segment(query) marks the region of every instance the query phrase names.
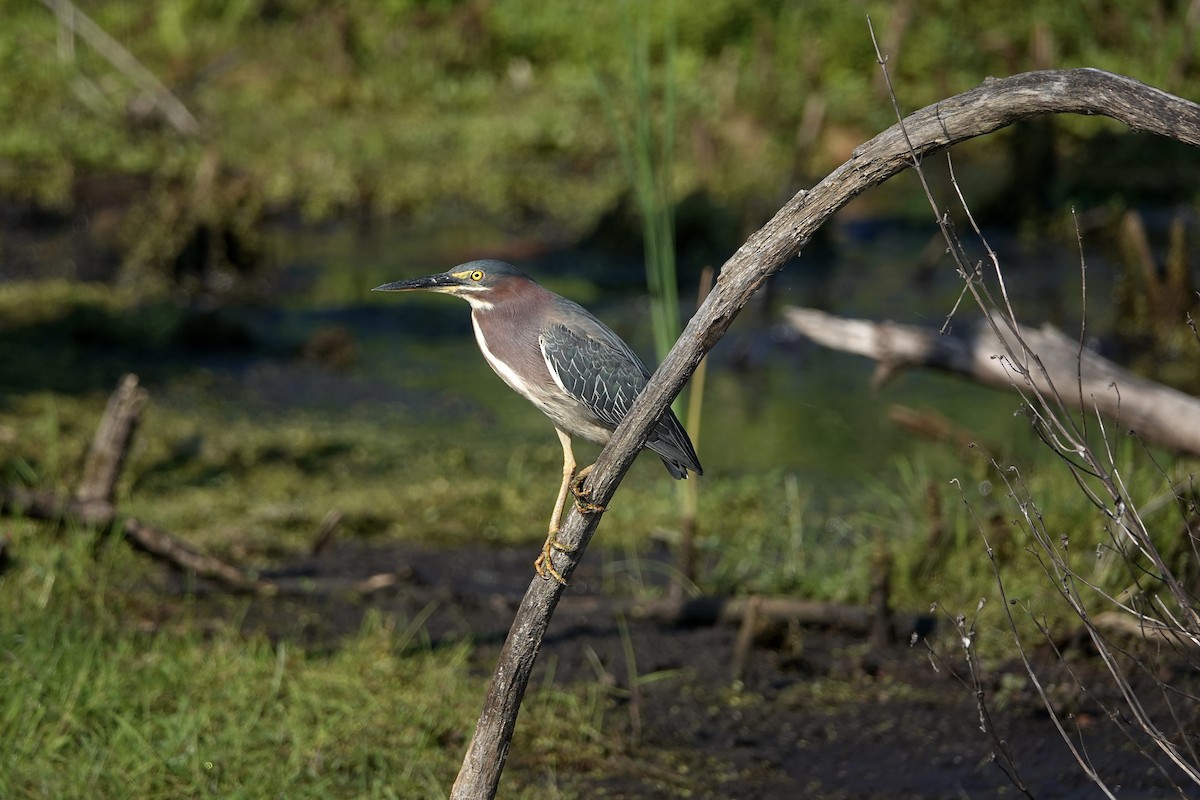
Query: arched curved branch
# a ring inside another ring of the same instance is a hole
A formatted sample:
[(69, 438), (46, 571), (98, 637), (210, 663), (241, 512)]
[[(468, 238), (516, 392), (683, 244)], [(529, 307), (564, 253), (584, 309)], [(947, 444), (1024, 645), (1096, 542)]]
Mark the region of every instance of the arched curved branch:
[[(600, 456), (588, 480), (594, 502), (607, 505), (654, 424), (757, 289), (799, 251), (819, 227), (858, 194), (887, 180), (924, 156), (964, 140), (984, 135), (1026, 118), (1053, 112), (1110, 116), (1137, 131), (1152, 133), (1200, 147), (1200, 106), (1126, 77), (1094, 69), (1027, 72), (1005, 79), (989, 79), (975, 89), (921, 109), (856, 149), (851, 158), (817, 185), (796, 195), (724, 264), (717, 283)], [(450, 797), (455, 799), (494, 797), (528, 679), (554, 609), (564, 587), (556, 582), (534, 577), (524, 597), (502, 651), (476, 729)], [(600, 521), (600, 516), (570, 512), (558, 540), (576, 550), (556, 555), (556, 568), (569, 579)]]

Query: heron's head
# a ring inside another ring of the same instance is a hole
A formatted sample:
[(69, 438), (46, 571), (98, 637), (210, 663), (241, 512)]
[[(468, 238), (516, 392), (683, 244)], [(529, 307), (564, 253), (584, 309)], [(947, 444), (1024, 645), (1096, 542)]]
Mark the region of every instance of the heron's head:
[(373, 291), (403, 292), (408, 291), (425, 291), (449, 294), (460, 297), (476, 308), (490, 308), (503, 299), (538, 286), (526, 274), (509, 264), (498, 260), (478, 260), (459, 265), (446, 272), (423, 277), (389, 283), (376, 287)]

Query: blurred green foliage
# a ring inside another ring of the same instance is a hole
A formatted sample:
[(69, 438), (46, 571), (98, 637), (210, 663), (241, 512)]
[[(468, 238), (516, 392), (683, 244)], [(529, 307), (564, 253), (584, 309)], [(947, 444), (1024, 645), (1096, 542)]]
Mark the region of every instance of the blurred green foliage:
[[(163, 81), (202, 122), (203, 136), (187, 140), (146, 109), (138, 88), (81, 39), (71, 39), (44, 5), (6, 0), (0, 4), (0, 115), (0, 194), (51, 207), (70, 207), (81, 178), (133, 173), (201, 202), (230, 180), (246, 182), (233, 203), (302, 209), (312, 219), (363, 208), (380, 214), (415, 213), (458, 202), (515, 224), (549, 219), (570, 233), (585, 230), (627, 189), (595, 80), (631, 81), (620, 3), (450, 0), (322, 3), (299, 0), (175, 0), (149, 5), (113, 1), (83, 9)], [(1092, 0), (1053, 7), (1017, 7), (1005, 2), (912, 2), (719, 0), (701, 5), (672, 0), (646, 6), (651, 58), (661, 58), (668, 30), (672, 36), (679, 142), (673, 180), (679, 196), (701, 189), (729, 207), (796, 188), (843, 159), (849, 149), (893, 121), (867, 30), (868, 14), (879, 34), (903, 106), (911, 109), (973, 86), (987, 76), (1045, 67), (1095, 66), (1127, 74), (1184, 96), (1200, 95), (1200, 74), (1195, 65), (1196, 20), (1186, 20), (1184, 5), (1170, 0)], [(130, 198), (154, 210), (162, 204), (152, 191)]]

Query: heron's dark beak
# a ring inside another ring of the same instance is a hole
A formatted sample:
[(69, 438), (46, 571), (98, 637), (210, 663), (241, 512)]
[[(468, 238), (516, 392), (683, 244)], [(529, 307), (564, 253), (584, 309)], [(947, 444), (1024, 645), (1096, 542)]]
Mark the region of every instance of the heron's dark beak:
[(454, 292), (462, 285), (462, 281), (449, 273), (442, 273), (423, 277), (389, 283), (377, 287), (371, 291), (401, 292), (410, 291)]

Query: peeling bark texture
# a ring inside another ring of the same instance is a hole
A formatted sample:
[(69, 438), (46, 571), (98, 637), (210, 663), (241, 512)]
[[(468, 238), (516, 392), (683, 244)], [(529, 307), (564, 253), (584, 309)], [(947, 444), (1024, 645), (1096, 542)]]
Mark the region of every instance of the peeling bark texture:
[(1013, 353), (1022, 353), (1021, 341), (1041, 361), (1041, 368), (1028, 364), (1013, 364), (995, 330), (1009, 332), (1008, 326), (997, 318), (995, 327), (982, 323), (966, 336), (940, 335), (937, 330), (905, 325), (843, 318), (813, 309), (789, 308), (783, 312), (791, 328), (823, 346), (878, 360), (881, 373), (890, 378), (906, 367), (924, 367), (960, 375), (990, 386), (1019, 391), (1032, 387), (1045, 396), (1058, 395), (1071, 409), (1100, 413), (1147, 441), (1183, 453), (1200, 456), (1200, 399), (1138, 376), (1098, 355), (1080, 347), (1079, 343), (1048, 324), (1036, 329), (1021, 327), (1008, 343)]
[[(1026, 118), (1053, 112), (1111, 116), (1136, 131), (1150, 132), (1196, 146), (1200, 144), (1200, 106), (1125, 77), (1093, 69), (1028, 72), (1003, 79), (989, 79), (975, 89), (921, 109), (856, 149), (850, 159), (810, 190), (800, 192), (726, 261), (713, 291), (694, 316), (600, 456), (586, 483), (594, 503), (606, 507), (651, 429), (707, 353), (762, 284), (795, 256), (818, 228), (854, 197), (909, 167), (915, 160), (958, 142), (986, 134)], [(500, 657), (478, 723), (450, 796), (459, 800), (495, 797), (520, 705), (547, 626), (564, 586), (535, 576), (521, 604)], [(572, 509), (560, 532), (558, 540), (573, 551), (553, 554), (555, 568), (568, 580), (601, 519), (601, 514), (582, 515)]]

